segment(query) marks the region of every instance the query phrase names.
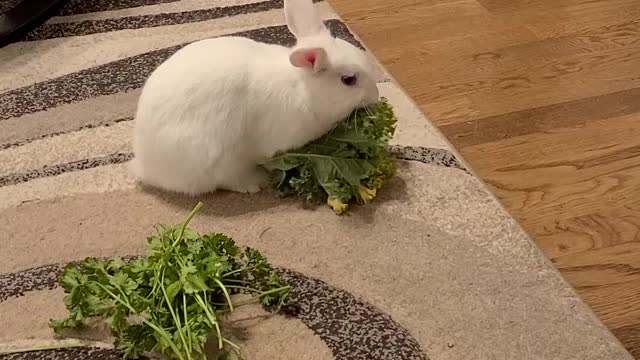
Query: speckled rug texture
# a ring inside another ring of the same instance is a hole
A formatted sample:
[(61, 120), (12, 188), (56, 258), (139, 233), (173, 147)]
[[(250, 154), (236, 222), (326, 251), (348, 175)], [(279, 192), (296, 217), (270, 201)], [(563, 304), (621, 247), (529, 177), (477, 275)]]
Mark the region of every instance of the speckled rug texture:
[(14, 7), (21, 1), (19, 0), (0, 0), (0, 15), (1, 15), (12, 9)]
[[(264, 252), (293, 287), (297, 316), (268, 315), (259, 308), (244, 308), (228, 320), (242, 322), (245, 335), (242, 345), (245, 360), (449, 360), (530, 359), (623, 360), (631, 358), (472, 173), (465, 168), (444, 139), (381, 67), (378, 80), (381, 94), (391, 101), (399, 118), (399, 127), (391, 149), (398, 160), (398, 175), (372, 204), (338, 217), (325, 207), (309, 209), (295, 199), (278, 199), (268, 192), (251, 195), (221, 192), (196, 199), (142, 188), (127, 174), (126, 163), (131, 157), (132, 120), (141, 86), (150, 72), (172, 53), (191, 41), (237, 33), (263, 42), (293, 45), (293, 38), (285, 27), (281, 0), (75, 0), (22, 41), (0, 49), (0, 299), (0, 359), (120, 359), (105, 338), (68, 349), (21, 352), (25, 348), (55, 346), (71, 340), (56, 339), (47, 325), (49, 319), (66, 315), (57, 279), (63, 264), (89, 256), (131, 256), (143, 254), (154, 223), (179, 223), (200, 199), (206, 205), (191, 225), (202, 232), (223, 232)], [(364, 47), (334, 12), (327, 0), (315, 3), (334, 34)]]

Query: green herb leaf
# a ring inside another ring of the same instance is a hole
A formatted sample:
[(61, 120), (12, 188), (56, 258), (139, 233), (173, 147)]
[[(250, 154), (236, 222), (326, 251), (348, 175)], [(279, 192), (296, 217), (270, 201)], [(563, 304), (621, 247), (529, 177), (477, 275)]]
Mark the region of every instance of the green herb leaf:
[(191, 293), (210, 290), (203, 278), (200, 275), (195, 274), (187, 276), (187, 281), (184, 285), (184, 289), (187, 293)]
[(183, 286), (182, 282), (178, 281), (176, 281), (167, 287), (167, 296), (169, 299), (169, 301), (171, 304), (179, 292), (181, 289), (182, 291)]

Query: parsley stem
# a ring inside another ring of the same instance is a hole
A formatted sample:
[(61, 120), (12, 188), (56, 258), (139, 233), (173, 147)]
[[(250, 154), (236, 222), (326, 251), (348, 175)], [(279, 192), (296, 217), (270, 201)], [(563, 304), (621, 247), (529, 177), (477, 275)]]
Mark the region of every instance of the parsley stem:
[(244, 286), (234, 285), (226, 285), (227, 288), (229, 288), (245, 290), (257, 293), (261, 293), (261, 290), (260, 290), (253, 288)]
[(235, 279), (224, 279), (225, 281), (234, 283), (243, 284), (251, 284), (251, 282), (250, 281)]
[[(143, 323), (150, 327), (161, 335), (168, 343), (172, 349), (176, 354), (180, 360), (185, 360), (173, 342), (171, 336), (163, 329), (157, 326), (151, 322), (144, 318), (142, 318)], [(127, 302), (125, 302), (103, 285), (97, 282), (94, 282), (99, 286), (115, 300), (120, 303), (128, 309), (131, 313), (136, 314), (135, 309)]]
[(178, 237), (172, 245), (172, 249), (173, 248), (181, 241), (187, 226), (193, 218), (203, 205), (203, 201), (199, 201), (195, 207), (188, 216), (187, 218), (182, 225), (180, 232)]
[(262, 292), (259, 292), (258, 296), (260, 297), (271, 294), (280, 292), (285, 290), (289, 290), (290, 288), (290, 286), (286, 286), (278, 288)]
[(218, 347), (219, 349), (223, 349), (223, 342), (225, 339), (223, 338), (221, 329), (218, 323), (217, 322), (213, 324), (215, 325), (218, 341)]
[(222, 275), (221, 277), (224, 278), (244, 271), (248, 269), (246, 268), (241, 268), (239, 269), (234, 270), (223, 274)]
[[(242, 306), (258, 301), (261, 297), (286, 290), (290, 289), (290, 286), (284, 286), (286, 287), (282, 287), (263, 292), (259, 292), (259, 294), (258, 295), (245, 300), (234, 303), (235, 308)], [(225, 305), (227, 304), (221, 303), (212, 303), (215, 305)]]
[(218, 322), (215, 316), (211, 311), (210, 307), (206, 304), (202, 298), (198, 293), (194, 293), (194, 298), (195, 296), (196, 301), (204, 311), (209, 321), (213, 324), (216, 329), (218, 340), (219, 349), (223, 349), (222, 334)]
[(172, 339), (171, 335), (166, 332), (167, 331), (157, 326), (149, 321), (143, 318), (143, 322), (161, 335), (167, 342), (176, 355), (180, 360), (184, 360), (184, 358), (177, 347), (176, 346)]
[(176, 329), (183, 344), (184, 348), (187, 353), (187, 360), (191, 360), (191, 354), (189, 350), (189, 346), (184, 336), (181, 323), (179, 316), (177, 316), (175, 311), (166, 291), (164, 284), (165, 269), (163, 269), (161, 279), (161, 283), (160, 288), (164, 297), (165, 301), (173, 319), (176, 325)]
[(215, 283), (216, 282), (223, 292), (224, 295), (228, 303), (230, 312), (232, 312), (234, 311), (234, 307), (229, 294), (225, 286), (219, 279), (215, 278), (214, 279)]
[(223, 341), (227, 344), (231, 346), (234, 350), (234, 351), (239, 352), (240, 348), (238, 345), (225, 338), (223, 338)]
[(188, 352), (191, 353), (192, 351), (192, 342), (193, 344), (192, 336), (187, 313), (187, 304), (186, 295), (183, 291), (182, 295), (183, 301), (183, 311), (185, 326), (187, 334), (188, 340)]
[(127, 302), (129, 301), (126, 302), (116, 295), (103, 285), (97, 282), (94, 282), (113, 298), (113, 299), (120, 303), (124, 306), (132, 313), (136, 314), (136, 312), (134, 308)]

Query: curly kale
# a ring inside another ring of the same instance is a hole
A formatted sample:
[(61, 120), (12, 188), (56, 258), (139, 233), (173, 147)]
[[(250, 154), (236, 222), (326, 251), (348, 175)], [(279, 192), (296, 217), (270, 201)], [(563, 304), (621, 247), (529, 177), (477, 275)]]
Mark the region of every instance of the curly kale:
[(350, 202), (354, 200), (362, 205), (374, 199), (378, 191), (395, 173), (395, 164), (388, 153), (386, 147), (394, 134), (397, 120), (392, 107), (386, 98), (381, 98), (379, 102), (368, 108), (356, 110), (347, 118), (339, 123), (331, 132), (299, 149), (280, 154), (263, 164), (271, 172), (274, 190), (283, 196), (299, 196), (312, 203), (326, 202), (336, 213), (340, 214), (347, 210)]

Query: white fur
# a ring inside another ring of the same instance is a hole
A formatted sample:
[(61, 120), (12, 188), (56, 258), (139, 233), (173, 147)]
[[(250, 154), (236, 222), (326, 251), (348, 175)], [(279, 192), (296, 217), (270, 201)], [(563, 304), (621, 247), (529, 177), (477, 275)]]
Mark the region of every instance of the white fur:
[[(290, 31), (298, 38), (294, 49), (260, 43), (242, 37), (222, 37), (195, 42), (182, 48), (157, 68), (146, 82), (139, 100), (133, 135), (134, 158), (130, 164), (131, 173), (141, 182), (167, 190), (194, 195), (221, 189), (242, 192), (257, 192), (266, 184), (267, 176), (257, 165), (278, 152), (301, 146), (323, 135), (355, 108), (377, 101), (378, 94), (369, 59), (363, 51), (345, 41), (331, 37), (315, 11), (311, 0), (285, 0), (285, 12)], [(341, 75), (358, 73), (358, 86), (346, 86), (340, 81)], [(319, 56), (314, 66), (303, 63), (305, 51), (314, 51)]]

